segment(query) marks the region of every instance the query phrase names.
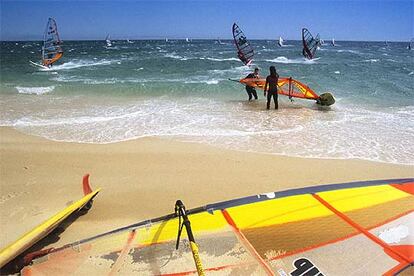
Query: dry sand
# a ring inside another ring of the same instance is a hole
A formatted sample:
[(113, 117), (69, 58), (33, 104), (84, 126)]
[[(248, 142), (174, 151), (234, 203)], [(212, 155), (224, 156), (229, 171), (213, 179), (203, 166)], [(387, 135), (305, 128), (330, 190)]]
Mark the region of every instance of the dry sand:
[(147, 138), (124, 142), (102, 145), (55, 142), (41, 138), (23, 134), (10, 128), (0, 127), (0, 155), (1, 159), (0, 186), (0, 248), (5, 246), (44, 220), (65, 207), (69, 203), (82, 197), (81, 179), (85, 173), (90, 173), (92, 187), (102, 189), (89, 213), (79, 218), (60, 235), (60, 240), (51, 246), (58, 246), (143, 220), (173, 212), (174, 204), (177, 199), (182, 199), (188, 208), (198, 207), (206, 204), (260, 193), (314, 185), (366, 180), (413, 177), (414, 166), (397, 165), (356, 160), (337, 160), (294, 158), (281, 156), (241, 152), (220, 149), (200, 144), (185, 143), (155, 138)]

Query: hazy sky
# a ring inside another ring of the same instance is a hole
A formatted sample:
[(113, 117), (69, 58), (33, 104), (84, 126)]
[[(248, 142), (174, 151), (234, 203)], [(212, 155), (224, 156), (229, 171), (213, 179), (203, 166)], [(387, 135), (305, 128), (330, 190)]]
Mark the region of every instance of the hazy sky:
[(407, 41), (413, 37), (414, 0), (396, 0), (324, 1), (320, 0), (298, 1), (266, 1), (260, 0), (238, 1), (215, 0), (183, 1), (168, 0), (162, 1), (129, 1), (125, 0), (101, 1), (38, 1), (0, 0), (1, 24), (1, 40), (41, 40), (48, 16), (56, 19), (62, 40), (89, 39), (104, 39), (108, 33), (114, 39), (178, 38), (231, 38), (231, 29), (233, 22), (237, 22), (249, 39), (275, 39), (281, 36), (286, 39), (300, 39), (301, 28), (306, 27), (314, 34), (319, 33), (323, 39), (352, 40)]

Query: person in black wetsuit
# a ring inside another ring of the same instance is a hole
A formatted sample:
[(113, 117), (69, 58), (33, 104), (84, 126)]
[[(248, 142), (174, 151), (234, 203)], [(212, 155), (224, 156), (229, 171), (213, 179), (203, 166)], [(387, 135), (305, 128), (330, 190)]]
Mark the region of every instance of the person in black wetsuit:
[(274, 66), (270, 66), (269, 71), (270, 69), (270, 74), (271, 75), (267, 76), (265, 85), (264, 90), (264, 94), (265, 98), (267, 92), (267, 109), (270, 109), (270, 103), (272, 96), (275, 104), (275, 109), (278, 109), (278, 82), (279, 76)]
[[(259, 99), (258, 98), (257, 93), (254, 87), (247, 85), (246, 84), (246, 89), (249, 99), (249, 101), (251, 101), (254, 95), (255, 100)], [(259, 78), (258, 72), (259, 74), (259, 68), (255, 68), (253, 73), (248, 74), (245, 79), (255, 78)]]

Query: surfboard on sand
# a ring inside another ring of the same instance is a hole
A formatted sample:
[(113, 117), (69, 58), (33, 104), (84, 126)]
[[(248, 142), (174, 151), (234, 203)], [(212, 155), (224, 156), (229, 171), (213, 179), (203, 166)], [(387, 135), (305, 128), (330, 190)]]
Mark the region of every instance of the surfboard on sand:
[(82, 210), (89, 210), (92, 205), (93, 198), (99, 193), (100, 189), (93, 191), (92, 190), (89, 184), (89, 173), (83, 177), (83, 190), (84, 196), (79, 200), (70, 205), (35, 227), (17, 240), (0, 250), (0, 268), (2, 268), (26, 250), (38, 242), (49, 234), (66, 220), (71, 215)]

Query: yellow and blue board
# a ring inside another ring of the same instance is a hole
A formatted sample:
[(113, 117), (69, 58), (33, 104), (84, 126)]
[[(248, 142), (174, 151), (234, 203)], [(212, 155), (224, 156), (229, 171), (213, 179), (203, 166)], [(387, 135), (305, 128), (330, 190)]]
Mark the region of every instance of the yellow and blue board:
[[(411, 273), (414, 260), (414, 179), (394, 179), (326, 185), (258, 195), (209, 205), (188, 211), (194, 235), (199, 248), (199, 253), (206, 275), (375, 275), (390, 275)], [(197, 275), (189, 245), (175, 249), (179, 220), (172, 214), (166, 216), (141, 222), (52, 250), (48, 255), (36, 259), (22, 270), (22, 275), (182, 275)], [(182, 242), (187, 238), (183, 232)]]
[(25, 251), (45, 237), (49, 234), (71, 215), (82, 209), (86, 206), (92, 202), (93, 198), (99, 193), (100, 189), (93, 191), (92, 190), (89, 184), (89, 173), (83, 177), (83, 185), (84, 197), (73, 203), (38, 225), (34, 228), (12, 243), (4, 248), (0, 250), (0, 268), (2, 268), (11, 261)]

